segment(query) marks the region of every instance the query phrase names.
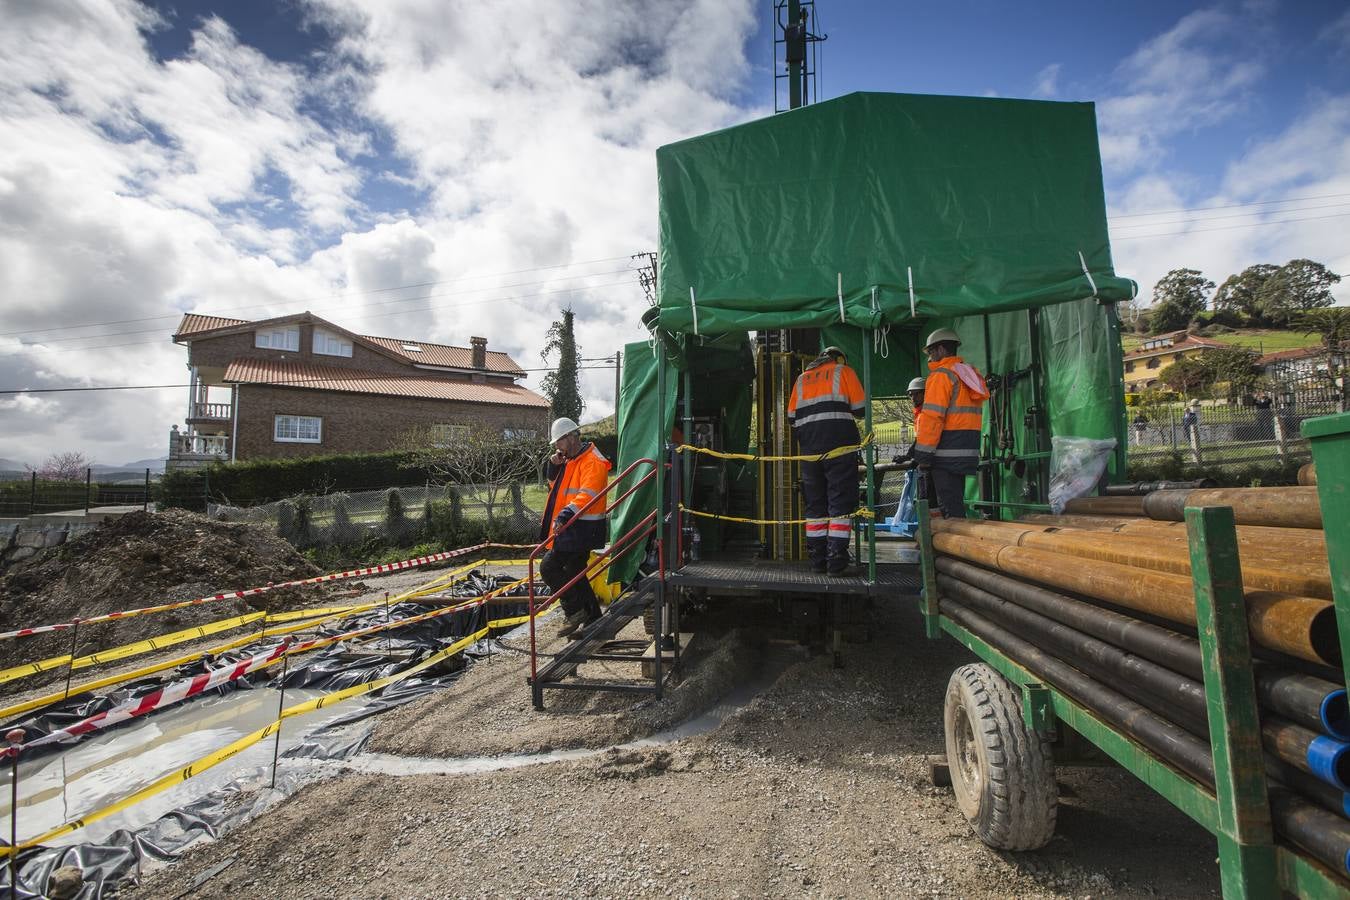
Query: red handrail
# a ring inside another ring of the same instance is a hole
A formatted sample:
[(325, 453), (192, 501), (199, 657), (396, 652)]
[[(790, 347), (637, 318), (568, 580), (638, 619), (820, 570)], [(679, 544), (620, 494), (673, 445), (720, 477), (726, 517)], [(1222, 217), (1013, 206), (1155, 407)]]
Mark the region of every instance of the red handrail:
[[(536, 616), (539, 611), (536, 607), (535, 582), (535, 560), (542, 550), (580, 519), (581, 515), (597, 503), (640, 466), (647, 465), (651, 469), (613, 501), (612, 509), (658, 475), (659, 470), (655, 461), (649, 458), (642, 458), (635, 461), (607, 483), (603, 490), (590, 498), (558, 531), (536, 545), (528, 557), (528, 600), (531, 662), (531, 684), (537, 679)], [(607, 550), (559, 589), (551, 591), (546, 607), (584, 578), (589, 578), (597, 563), (604, 562), (597, 571), (605, 571), (619, 553), (626, 552), (636, 545), (637, 539), (659, 530), (655, 509), (627, 532), (614, 541)], [(664, 555), (658, 547), (658, 555), (661, 568), (660, 577), (664, 578)], [(628, 542), (621, 550), (618, 545)], [(643, 534), (634, 536), (641, 529)]]

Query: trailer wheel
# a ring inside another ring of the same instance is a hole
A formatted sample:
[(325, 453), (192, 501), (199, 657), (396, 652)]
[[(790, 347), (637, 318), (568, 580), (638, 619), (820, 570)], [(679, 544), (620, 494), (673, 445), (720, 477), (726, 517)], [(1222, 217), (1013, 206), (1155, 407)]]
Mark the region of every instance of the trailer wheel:
[(1019, 698), (1007, 681), (986, 664), (968, 664), (957, 669), (950, 679), (944, 703), (945, 743), (952, 784), (958, 806), (981, 841), (995, 849), (1030, 850), (1044, 846), (1054, 834), (1057, 810), (1057, 789), (1050, 743), (1037, 735), (1022, 719)]

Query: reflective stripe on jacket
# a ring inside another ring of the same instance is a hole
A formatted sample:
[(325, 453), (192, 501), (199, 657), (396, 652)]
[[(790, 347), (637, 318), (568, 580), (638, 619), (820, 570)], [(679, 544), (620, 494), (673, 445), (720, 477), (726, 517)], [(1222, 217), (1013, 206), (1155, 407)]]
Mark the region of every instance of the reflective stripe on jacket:
[[(550, 492), (541, 524), (541, 540), (552, 539), (556, 526), (557, 517), (565, 510), (570, 510), (579, 521), (569, 526), (560, 539), (558, 549), (576, 550), (597, 548), (604, 545), (607, 498), (602, 495), (608, 482), (611, 464), (592, 443), (587, 443), (577, 456), (565, 461), (560, 468), (549, 467)], [(595, 496), (601, 497), (583, 513), (578, 514), (582, 507)]]
[(865, 400), (861, 383), (852, 369), (846, 365), (827, 358), (808, 367), (796, 381), (788, 403), (788, 420), (795, 432), (801, 449), (807, 453), (824, 452), (838, 447), (858, 444), (859, 436), (855, 420), (863, 417)]
[(974, 474), (978, 466), (983, 403), (989, 398), (988, 389), (979, 373), (955, 355), (929, 364), (930, 373), (925, 384), (924, 404), (916, 413), (916, 439), (912, 456), (918, 464), (928, 464), (961, 474)]

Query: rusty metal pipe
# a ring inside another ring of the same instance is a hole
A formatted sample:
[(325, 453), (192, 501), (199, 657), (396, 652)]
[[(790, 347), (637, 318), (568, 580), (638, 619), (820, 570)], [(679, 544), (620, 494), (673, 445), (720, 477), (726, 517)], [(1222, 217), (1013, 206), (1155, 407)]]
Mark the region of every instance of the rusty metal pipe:
[[(1195, 780), (1213, 790), (1214, 780), (1213, 763), (1209, 745), (1140, 705), (1105, 686), (948, 598), (941, 602), (942, 612), (984, 641), (1082, 704), (1107, 722)], [(1274, 829), (1343, 876), (1350, 875), (1350, 822), (1283, 788), (1271, 785), (1269, 795)]]
[[(1042, 584), (1130, 608), (1174, 622), (1194, 626), (1196, 619), (1191, 581), (1188, 577), (1096, 560), (1092, 566), (1066, 564), (1066, 558), (1061, 554), (1015, 545), (997, 538), (972, 538), (947, 532), (945, 519), (934, 522), (934, 548), (939, 552)], [(1324, 600), (1269, 591), (1246, 591), (1248, 619), (1253, 640), (1261, 646), (1312, 662), (1335, 666), (1341, 661), (1333, 605)]]
[[(1032, 585), (960, 560), (940, 556), (935, 563), (939, 573), (1027, 609), (1197, 681), (1203, 680), (1200, 644), (1192, 637)], [(1264, 664), (1257, 664), (1253, 675), (1261, 705), (1307, 728), (1320, 731), (1344, 741), (1350, 741), (1350, 706), (1345, 689), (1324, 679), (1300, 673), (1289, 672)]]
[(1063, 511), (1070, 514), (1078, 514), (1112, 516), (1144, 516), (1144, 498), (1140, 496), (1126, 496), (1122, 497), (1085, 497), (1069, 500)]
[[(1184, 544), (1188, 542), (1184, 522), (1165, 522), (1148, 519), (1069, 515), (1029, 514), (1019, 518), (1015, 524), (1036, 525), (1101, 533), (1112, 533)], [(1325, 535), (1320, 529), (1298, 529), (1257, 526), (1237, 526), (1238, 545), (1245, 552), (1268, 556), (1301, 559), (1325, 568), (1326, 558)]]
[(1315, 463), (1309, 462), (1300, 467), (1296, 476), (1297, 484), (1301, 486), (1317, 486), (1317, 480)]
[[(1083, 558), (1117, 563), (1187, 576), (1191, 575), (1190, 555), (1186, 545), (1175, 542), (1161, 542), (1138, 536), (1055, 530), (1056, 526), (1027, 523), (985, 522), (975, 520), (947, 520), (941, 525), (946, 532), (980, 537), (992, 534), (1020, 546), (1037, 548)], [(1242, 567), (1243, 582), (1247, 589), (1277, 591), (1329, 600), (1333, 599), (1329, 568), (1320, 572), (1311, 563), (1276, 560), (1273, 566), (1260, 559), (1252, 560), (1253, 555), (1245, 555)]]
[(1227, 488), (1154, 492), (1143, 497), (1144, 513), (1150, 518), (1160, 520), (1183, 521), (1185, 507), (1226, 506), (1233, 508), (1235, 521), (1240, 525), (1257, 525), (1287, 528), (1307, 528), (1318, 529), (1323, 527), (1317, 487)]
[[(1178, 711), (1184, 724), (1200, 735), (1208, 738), (1206, 697), (1203, 683), (1172, 671), (972, 585), (942, 574), (937, 580), (944, 596), (953, 596), (963, 604), (1037, 646), (1051, 652), (1097, 678), (1118, 685), (1127, 696), (1137, 689), (1144, 695), (1133, 697), (1170, 720), (1179, 721)], [(1264, 747), (1279, 759), (1329, 783), (1342, 792), (1350, 789), (1350, 744), (1323, 735), (1270, 713), (1260, 717)], [(1148, 697), (1157, 698), (1158, 703), (1148, 703)]]

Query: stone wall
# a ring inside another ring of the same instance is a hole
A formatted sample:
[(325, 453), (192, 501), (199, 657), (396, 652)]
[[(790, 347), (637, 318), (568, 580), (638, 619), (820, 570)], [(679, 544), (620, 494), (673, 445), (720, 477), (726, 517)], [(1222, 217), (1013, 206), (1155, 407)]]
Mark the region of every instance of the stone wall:
[(22, 523), (0, 525), (0, 572), (15, 563), (31, 558), (44, 549), (57, 547), (97, 526), (93, 525), (69, 524), (38, 526)]

